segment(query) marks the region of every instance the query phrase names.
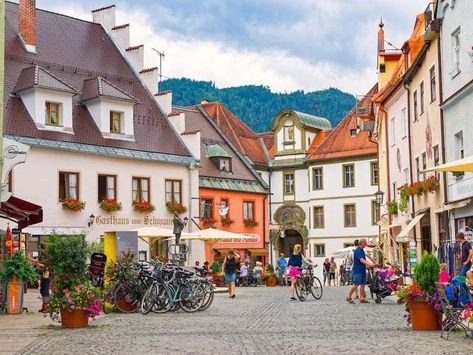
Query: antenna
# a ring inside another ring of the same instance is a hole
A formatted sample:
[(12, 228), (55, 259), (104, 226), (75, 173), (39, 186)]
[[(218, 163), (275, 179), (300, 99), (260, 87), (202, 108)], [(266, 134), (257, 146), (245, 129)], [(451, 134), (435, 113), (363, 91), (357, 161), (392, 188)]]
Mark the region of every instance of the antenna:
[(158, 49), (152, 48), (152, 50), (156, 52), (159, 56), (159, 75), (158, 92), (160, 89), (160, 84), (162, 80), (162, 61), (164, 60), (165, 54), (163, 50), (163, 52), (156, 50)]

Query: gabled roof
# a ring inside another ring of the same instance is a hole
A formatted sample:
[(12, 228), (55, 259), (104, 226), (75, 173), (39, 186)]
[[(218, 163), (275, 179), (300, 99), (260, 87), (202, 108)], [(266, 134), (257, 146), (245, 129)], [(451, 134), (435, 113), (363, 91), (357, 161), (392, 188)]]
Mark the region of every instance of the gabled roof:
[[(328, 135), (318, 147), (314, 147), (319, 143), (316, 138), (312, 143), (307, 161), (311, 162), (329, 159), (359, 156), (377, 153), (377, 145), (371, 141), (367, 131), (360, 131), (353, 137), (351, 131), (357, 128), (358, 123), (356, 113), (356, 105)], [(368, 103), (377, 90), (376, 84), (365, 96), (358, 105), (362, 106)]]
[(19, 77), (13, 90), (16, 93), (32, 88), (43, 88), (52, 90), (57, 91), (67, 92), (77, 94), (78, 91), (68, 84), (54, 75), (50, 73), (43, 68), (38, 65), (33, 66), (22, 70)]
[(203, 109), (216, 123), (232, 143), (235, 145), (242, 155), (246, 156), (257, 166), (267, 166), (268, 162), (262, 146), (258, 139), (258, 135), (254, 132), (222, 104), (219, 102), (211, 102), (208, 103), (197, 105)]
[(123, 90), (112, 84), (102, 77), (98, 76), (97, 78), (89, 79), (84, 81), (83, 87), (82, 94), (80, 98), (81, 102), (83, 102), (100, 97), (108, 98), (125, 101), (130, 101), (136, 103), (139, 101)]
[[(192, 159), (182, 140), (178, 137), (152, 95), (144, 86), (102, 26), (98, 24), (43, 10), (36, 9), (36, 54), (26, 52), (18, 34), (18, 4), (5, 2), (5, 67), (4, 110), (4, 135), (27, 137), (49, 141), (76, 143), (82, 146), (94, 146), (163, 154), (171, 157), (178, 156)], [(73, 88), (82, 88), (85, 80), (92, 78), (103, 77), (116, 88), (140, 101), (133, 108), (134, 141), (104, 138), (102, 134), (85, 106), (80, 104), (80, 95), (73, 96), (72, 101), (73, 128), (74, 134), (45, 130), (38, 130), (35, 125), (20, 97), (13, 96), (17, 83), (21, 83), (18, 87), (26, 87), (24, 82), (32, 81), (31, 72), (26, 72), (19, 82), (23, 70), (34, 66), (47, 67), (47, 72), (57, 79)]]

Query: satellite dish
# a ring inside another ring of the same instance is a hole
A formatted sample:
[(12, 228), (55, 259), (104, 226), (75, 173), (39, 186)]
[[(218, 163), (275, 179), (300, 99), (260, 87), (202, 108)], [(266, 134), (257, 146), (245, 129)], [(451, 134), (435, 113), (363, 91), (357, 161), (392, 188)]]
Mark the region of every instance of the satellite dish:
[(223, 217), (225, 217), (228, 213), (228, 208), (229, 210), (228, 206), (221, 206), (219, 210), (219, 215)]

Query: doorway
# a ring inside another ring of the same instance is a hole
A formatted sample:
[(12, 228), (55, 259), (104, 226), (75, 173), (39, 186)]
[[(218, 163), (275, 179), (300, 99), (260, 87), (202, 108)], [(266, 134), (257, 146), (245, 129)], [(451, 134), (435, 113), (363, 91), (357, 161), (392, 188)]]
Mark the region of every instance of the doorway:
[(279, 252), (283, 252), (284, 253), (286, 257), (288, 257), (293, 253), (294, 247), (296, 244), (300, 244), (302, 247), (302, 252), (304, 252), (304, 248), (303, 241), (301, 234), (297, 231), (295, 230), (289, 229), (284, 231), (284, 238), (280, 238), (279, 248)]
[(421, 241), (422, 251), (426, 251), (430, 253), (432, 252), (432, 247), (431, 230), (430, 225), (426, 225), (421, 227)]

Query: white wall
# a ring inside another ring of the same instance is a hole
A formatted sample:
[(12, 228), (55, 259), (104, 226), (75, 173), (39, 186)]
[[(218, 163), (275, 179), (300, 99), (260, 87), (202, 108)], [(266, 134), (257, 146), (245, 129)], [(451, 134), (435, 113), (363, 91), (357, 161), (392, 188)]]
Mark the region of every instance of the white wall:
[[(88, 110), (102, 134), (106, 138), (112, 138), (117, 139), (130, 138), (134, 137), (133, 115), (133, 103), (102, 98), (88, 101), (86, 104)], [(110, 134), (110, 111), (123, 112), (123, 120), (122, 124), (123, 130), (123, 134)]]

